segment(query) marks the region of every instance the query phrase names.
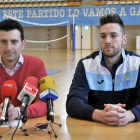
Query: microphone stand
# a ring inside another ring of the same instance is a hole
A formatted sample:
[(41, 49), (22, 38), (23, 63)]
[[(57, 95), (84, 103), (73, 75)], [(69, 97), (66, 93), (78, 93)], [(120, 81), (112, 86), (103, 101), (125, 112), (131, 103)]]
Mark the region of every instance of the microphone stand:
[[(0, 134), (0, 138), (1, 138), (6, 135), (12, 132), (17, 128), (15, 126), (15, 128), (1, 135)], [(7, 125), (11, 128), (11, 125), (8, 124), (8, 111), (6, 114), (5, 121)], [(19, 128), (16, 130), (22, 133), (26, 136), (28, 136), (28, 134), (23, 131), (22, 132)]]
[(20, 127), (21, 130), (24, 125), (25, 125), (29, 127), (30, 127), (30, 128), (22, 130), (22, 132), (24, 132), (30, 129), (35, 128), (36, 128), (36, 127), (29, 125), (25, 122), (27, 122), (27, 107), (29, 100), (29, 96), (27, 95), (24, 97), (23, 97), (20, 111), (21, 112), (23, 117), (22, 118), (23, 125)]
[[(46, 115), (48, 122), (49, 120), (49, 123), (55, 136), (56, 139), (57, 137), (57, 136), (51, 124), (52, 124), (52, 123), (60, 126), (60, 127), (63, 125), (56, 123), (54, 123), (54, 118), (53, 111), (54, 113), (53, 108), (53, 103), (51, 98), (47, 98), (46, 101), (47, 105), (46, 103), (47, 107), (47, 117)], [(49, 134), (52, 134), (50, 133), (52, 132), (48, 131)]]
[[(25, 125), (31, 128), (25, 129), (22, 130), (22, 132), (26, 133), (24, 132), (30, 129), (35, 128), (36, 130), (36, 128), (41, 130), (43, 130), (37, 127), (40, 126), (47, 124), (47, 123), (40, 124), (36, 126), (33, 126), (26, 124), (27, 120), (27, 113), (26, 108), (22, 113), (23, 116), (22, 120), (23, 124), (20, 128), (21, 130), (24, 125)], [(47, 119), (49, 122), (49, 124), (48, 129), (42, 131), (47, 131), (50, 135), (51, 133), (51, 131), (48, 131), (50, 125), (51, 127), (53, 132), (55, 136), (56, 139), (57, 137), (57, 136), (51, 124), (52, 123), (60, 126), (60, 127), (63, 125), (56, 123), (54, 123), (54, 119), (52, 115), (51, 117), (47, 111)], [(28, 135), (27, 132), (26, 134)]]
[[(51, 118), (50, 120), (48, 116), (48, 119), (47, 119), (49, 123), (48, 124), (49, 124), (48, 129), (44, 130), (46, 129), (41, 129), (37, 127), (40, 126), (47, 124), (47, 123), (48, 122), (40, 124), (36, 126), (33, 126), (26, 124), (27, 120), (26, 117), (27, 119), (27, 113), (28, 112), (24, 113), (24, 115), (22, 119), (22, 122), (25, 124), (22, 124), (27, 126), (31, 128), (25, 129), (23, 129), (23, 133), (24, 132), (30, 129), (35, 128), (36, 130), (36, 128), (44, 131), (49, 133), (50, 135), (51, 133), (51, 131), (48, 131), (50, 125), (55, 136), (56, 139), (57, 137), (57, 136), (52, 126), (52, 124)], [(54, 124), (59, 125), (61, 128), (62, 125), (57, 123), (53, 123)], [(22, 130), (23, 125), (22, 127), (20, 127)]]
[[(32, 126), (27, 124), (26, 121), (27, 123), (27, 111), (25, 111), (22, 119), (23, 125), (19, 128), (23, 129), (21, 128), (25, 125), (31, 128), (21, 130), (24, 132), (30, 129), (35, 128), (36, 130), (36, 128), (44, 131), (49, 133), (49, 134), (52, 132), (48, 131), (48, 129), (45, 130), (44, 128), (44, 130), (37, 127), (40, 126), (47, 124), (47, 122), (45, 123), (40, 124), (36, 126)], [(49, 121), (49, 126), (51, 126), (51, 127), (53, 131), (56, 138), (57, 138), (57, 136), (53, 128), (52, 128), (51, 121), (47, 120)], [(53, 123), (60, 126), (61, 128), (62, 125), (61, 124)], [(48, 127), (48, 128), (49, 128), (50, 127)]]
[[(55, 132), (53, 126), (52, 128), (52, 123), (60, 126), (61, 127), (63, 125), (56, 123), (55, 123), (50, 120), (48, 120), (53, 132), (55, 136), (56, 139), (57, 137), (57, 136)], [(51, 134), (51, 131), (48, 131), (49, 134)]]
[(19, 128), (23, 129), (21, 128), (25, 125), (31, 128), (21, 130), (24, 132), (28, 130), (33, 128), (37, 128), (37, 127), (29, 125), (25, 122), (27, 122), (27, 113), (26, 109), (23, 113), (23, 118), (22, 119), (23, 125)]

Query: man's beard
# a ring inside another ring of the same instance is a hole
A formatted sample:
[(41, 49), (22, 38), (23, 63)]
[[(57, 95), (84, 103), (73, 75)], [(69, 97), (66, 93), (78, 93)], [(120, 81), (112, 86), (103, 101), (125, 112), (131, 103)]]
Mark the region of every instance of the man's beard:
[[(109, 57), (113, 57), (120, 53), (122, 49), (121, 48), (116, 50), (114, 48), (116, 47), (112, 46), (108, 45), (109, 46), (105, 46), (105, 48), (110, 47), (113, 49), (114, 50), (112, 50), (109, 52), (108, 52), (104, 50), (103, 52), (104, 56)], [(110, 54), (110, 52), (111, 52), (111, 53)]]

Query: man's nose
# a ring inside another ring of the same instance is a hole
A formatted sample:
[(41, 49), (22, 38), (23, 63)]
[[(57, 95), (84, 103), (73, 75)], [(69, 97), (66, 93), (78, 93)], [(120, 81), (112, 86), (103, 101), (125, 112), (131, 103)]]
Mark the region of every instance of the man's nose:
[(10, 42), (7, 42), (6, 46), (6, 50), (11, 50), (12, 47)]
[(110, 44), (111, 42), (111, 37), (109, 36), (107, 36), (105, 40), (106, 45), (107, 44)]

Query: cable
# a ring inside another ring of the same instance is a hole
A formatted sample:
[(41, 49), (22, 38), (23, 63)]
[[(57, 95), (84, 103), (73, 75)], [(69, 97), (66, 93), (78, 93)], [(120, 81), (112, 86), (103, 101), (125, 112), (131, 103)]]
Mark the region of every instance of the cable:
[(20, 115), (19, 120), (17, 126), (14, 131), (12, 136), (11, 140), (13, 140), (13, 136), (14, 138), (15, 133), (17, 130), (19, 126), (21, 115), (22, 115), (20, 111), (20, 113), (19, 117)]
[[(51, 127), (52, 128), (50, 133), (50, 140), (52, 139), (53, 123), (52, 123), (52, 127)], [(50, 122), (51, 123), (51, 122)], [(51, 125), (51, 124), (50, 125)]]

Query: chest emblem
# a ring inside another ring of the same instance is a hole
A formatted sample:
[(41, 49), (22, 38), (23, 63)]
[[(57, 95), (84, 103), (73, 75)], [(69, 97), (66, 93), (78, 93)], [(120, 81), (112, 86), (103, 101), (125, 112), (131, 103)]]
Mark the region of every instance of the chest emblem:
[(121, 83), (122, 82), (124, 87), (127, 87), (130, 80), (130, 79), (126, 73), (124, 77), (124, 78), (121, 79)]

